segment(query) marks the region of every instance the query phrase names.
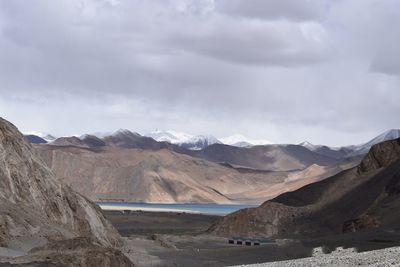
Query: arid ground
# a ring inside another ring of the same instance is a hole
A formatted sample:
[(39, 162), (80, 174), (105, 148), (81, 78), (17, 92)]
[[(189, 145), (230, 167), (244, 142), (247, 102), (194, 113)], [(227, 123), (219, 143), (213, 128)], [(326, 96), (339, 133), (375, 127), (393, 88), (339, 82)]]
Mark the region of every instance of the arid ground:
[(317, 238), (313, 239), (291, 240), (287, 239), (277, 240), (273, 243), (265, 245), (249, 247), (228, 244), (228, 239), (207, 233), (207, 229), (221, 217), (216, 216), (182, 213), (154, 212), (131, 212), (130, 214), (110, 211), (105, 211), (106, 216), (126, 240), (127, 245), (125, 253), (129, 256), (133, 263), (139, 266), (225, 266), (279, 261), (311, 257), (315, 248), (322, 247), (324, 253), (330, 253), (339, 247), (354, 248), (358, 251), (363, 251), (396, 246), (400, 246), (400, 229), (394, 229), (390, 231), (373, 231), (369, 232), (344, 234), (339, 236), (325, 237), (323, 241)]

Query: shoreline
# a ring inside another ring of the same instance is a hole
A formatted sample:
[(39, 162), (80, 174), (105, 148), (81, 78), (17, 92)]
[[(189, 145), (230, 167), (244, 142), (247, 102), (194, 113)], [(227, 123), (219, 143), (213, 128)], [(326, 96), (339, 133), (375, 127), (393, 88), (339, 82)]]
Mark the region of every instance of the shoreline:
[(138, 212), (144, 211), (145, 212), (164, 212), (169, 213), (167, 212), (180, 213), (201, 214), (205, 214), (198, 211), (189, 210), (181, 209), (161, 208), (143, 207), (126, 206), (118, 205), (97, 204), (99, 203), (96, 204), (103, 210), (106, 211), (124, 211), (126, 210)]
[(231, 213), (235, 212), (240, 209), (257, 207), (254, 205), (226, 204), (175, 204), (163, 203), (159, 204), (149, 203), (107, 202), (95, 202), (102, 210), (107, 211), (119, 211), (142, 212), (164, 212), (179, 213), (198, 214), (209, 215), (224, 216)]
[(135, 202), (119, 200), (101, 200), (97, 201), (93, 201), (99, 205), (106, 204), (123, 203), (127, 204), (148, 205), (210, 205), (231, 206), (259, 206), (264, 203), (263, 202), (259, 203), (255, 203), (251, 202), (247, 203), (246, 202), (242, 203), (223, 203), (203, 202)]

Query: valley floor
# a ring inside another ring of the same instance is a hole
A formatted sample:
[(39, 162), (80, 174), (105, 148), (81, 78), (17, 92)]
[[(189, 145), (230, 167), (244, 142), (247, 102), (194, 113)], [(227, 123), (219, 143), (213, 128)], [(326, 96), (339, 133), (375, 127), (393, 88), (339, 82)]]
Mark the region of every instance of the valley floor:
[[(359, 262), (364, 265), (372, 263), (374, 258), (380, 262), (391, 263), (400, 261), (400, 249), (395, 247), (400, 246), (400, 229), (390, 229), (364, 233), (336, 235), (319, 239), (305, 239), (299, 240), (281, 239), (272, 244), (254, 247), (239, 246), (228, 244), (228, 239), (208, 234), (206, 230), (220, 217), (208, 215), (180, 213), (156, 212), (133, 212), (125, 215), (120, 212), (106, 211), (105, 213), (108, 218), (125, 238), (126, 244), (124, 252), (136, 266), (224, 266), (254, 264), (269, 262), (273, 265), (264, 266), (297, 266), (297, 263), (306, 266), (317, 266), (328, 263), (338, 266), (346, 263), (351, 264)], [(353, 249), (360, 252), (374, 250), (366, 254), (354, 254)], [(351, 249), (337, 252), (342, 247)], [(316, 252), (316, 248), (323, 248), (320, 253)], [(389, 250), (378, 251), (377, 249), (390, 248)], [(364, 257), (366, 261), (356, 261)], [(288, 260), (295, 260), (294, 262), (283, 262)], [(376, 266), (387, 266), (382, 264)]]

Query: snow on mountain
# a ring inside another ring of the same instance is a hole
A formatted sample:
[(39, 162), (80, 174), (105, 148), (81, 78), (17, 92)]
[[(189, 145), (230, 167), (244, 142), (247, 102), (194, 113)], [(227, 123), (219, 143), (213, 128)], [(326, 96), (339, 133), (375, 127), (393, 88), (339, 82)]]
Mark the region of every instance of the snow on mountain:
[(307, 141), (304, 141), (304, 142), (297, 144), (304, 147), (312, 151), (314, 151), (325, 148), (332, 149), (330, 150), (337, 151), (339, 150), (343, 147), (336, 147), (321, 145), (315, 145)]
[(353, 145), (341, 147), (331, 147), (320, 145), (315, 145), (311, 143), (306, 141), (298, 144), (305, 147), (312, 151), (329, 156), (333, 157), (345, 157), (362, 155), (368, 153), (369, 149), (374, 145), (385, 141), (400, 138), (400, 129), (391, 129), (379, 135), (367, 142), (357, 145)]
[(120, 135), (127, 136), (133, 136), (131, 135), (138, 136), (142, 136), (139, 133), (130, 131), (131, 130), (125, 129), (120, 129), (116, 131), (111, 134), (111, 136), (122, 136)]
[(348, 146), (347, 148), (351, 149), (354, 151), (351, 155), (359, 155), (363, 154), (368, 153), (369, 149), (374, 145), (380, 143), (384, 141), (400, 138), (400, 129), (393, 129), (386, 131), (366, 143), (353, 146)]
[(223, 144), (241, 147), (247, 147), (259, 145), (263, 145), (272, 144), (272, 142), (268, 140), (253, 139), (249, 139), (244, 136), (240, 134), (236, 134), (231, 136), (221, 138), (219, 139)]
[(30, 132), (25, 132), (24, 135), (32, 135), (37, 136), (43, 139), (48, 143), (49, 143), (55, 140), (56, 139), (58, 138), (48, 133), (42, 132), (38, 132), (32, 131)]
[(299, 145), (304, 147), (312, 151), (316, 150), (316, 149), (321, 146), (315, 145), (307, 141), (305, 141), (299, 144)]
[(147, 134), (145, 134), (145, 136), (150, 137), (160, 142), (168, 142), (173, 144), (177, 144), (184, 143), (188, 141), (194, 136), (186, 133), (171, 130), (163, 131), (157, 130), (151, 132)]
[(212, 135), (193, 135), (181, 132), (171, 130), (163, 131), (157, 130), (144, 135), (150, 137), (151, 137), (157, 141), (162, 142), (162, 141), (167, 142), (178, 145), (185, 148), (193, 150), (199, 150), (216, 143), (222, 143)]
[(198, 135), (190, 138), (185, 142), (177, 144), (185, 148), (193, 150), (200, 150), (204, 148), (213, 144), (220, 143), (222, 143), (220, 141), (213, 136), (211, 135)]

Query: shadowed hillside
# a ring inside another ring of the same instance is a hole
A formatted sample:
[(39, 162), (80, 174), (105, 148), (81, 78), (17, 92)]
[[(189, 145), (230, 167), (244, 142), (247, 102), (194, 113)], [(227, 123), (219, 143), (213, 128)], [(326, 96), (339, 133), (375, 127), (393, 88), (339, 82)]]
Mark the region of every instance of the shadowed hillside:
[(220, 235), (267, 236), (313, 236), (365, 230), (378, 227), (387, 228), (396, 228), (400, 220), (400, 215), (397, 211), (400, 207), (400, 138), (374, 145), (358, 167), (345, 171), (323, 181), (308, 185), (296, 191), (283, 194), (263, 204), (258, 208), (241, 210), (225, 217), (217, 224), (213, 226), (211, 230)]

